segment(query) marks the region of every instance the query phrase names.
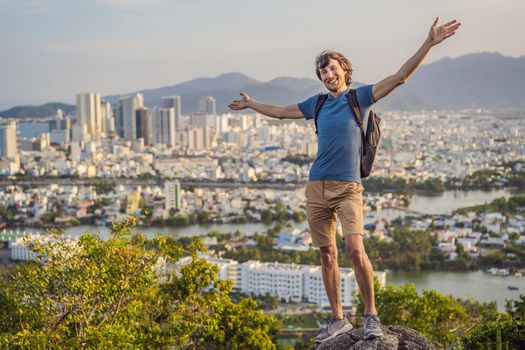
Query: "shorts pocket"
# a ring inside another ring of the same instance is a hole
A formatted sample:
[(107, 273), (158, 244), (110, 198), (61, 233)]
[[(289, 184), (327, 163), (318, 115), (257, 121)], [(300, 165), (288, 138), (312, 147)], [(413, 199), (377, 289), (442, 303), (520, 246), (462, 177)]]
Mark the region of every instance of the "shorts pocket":
[(362, 183), (356, 182), (349, 182), (347, 185), (346, 189), (351, 192), (356, 193), (362, 192), (363, 188), (361, 184)]

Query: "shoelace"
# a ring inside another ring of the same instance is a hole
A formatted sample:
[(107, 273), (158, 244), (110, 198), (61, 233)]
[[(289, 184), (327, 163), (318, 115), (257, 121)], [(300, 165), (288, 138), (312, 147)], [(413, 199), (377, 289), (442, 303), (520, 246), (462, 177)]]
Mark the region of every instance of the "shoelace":
[(376, 316), (374, 315), (370, 315), (365, 319), (366, 328), (378, 327), (379, 325), (378, 321), (376, 320)]
[(323, 329), (323, 331), (329, 331), (327, 332), (331, 333), (333, 323), (336, 322), (336, 319), (331, 316), (327, 319), (326, 324), (326, 325)]

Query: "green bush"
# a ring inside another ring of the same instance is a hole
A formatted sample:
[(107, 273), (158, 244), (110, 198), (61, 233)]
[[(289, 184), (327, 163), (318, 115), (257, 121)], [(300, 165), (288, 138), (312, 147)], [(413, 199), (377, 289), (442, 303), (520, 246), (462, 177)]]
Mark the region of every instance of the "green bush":
[(138, 235), (131, 235), (136, 220), (130, 219), (114, 224), (108, 241), (88, 232), (82, 235), (78, 241), (68, 241), (57, 235), (50, 236), (48, 240), (29, 239), (28, 243), (37, 256), (35, 260), (19, 264), (14, 270), (3, 273), (0, 277), (0, 348), (5, 349), (262, 349), (275, 349), (280, 324), (274, 317), (266, 316), (257, 309), (257, 303), (248, 297), (237, 304), (230, 299), (231, 282), (217, 280), (218, 268), (196, 255), (203, 250), (202, 241), (194, 239), (185, 248), (172, 239), (160, 236), (150, 240)]

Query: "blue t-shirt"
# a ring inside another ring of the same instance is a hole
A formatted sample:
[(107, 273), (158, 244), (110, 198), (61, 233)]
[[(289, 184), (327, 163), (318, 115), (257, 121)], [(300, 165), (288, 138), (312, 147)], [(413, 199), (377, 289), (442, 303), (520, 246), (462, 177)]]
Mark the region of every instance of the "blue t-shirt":
[[(347, 99), (349, 88), (335, 99), (330, 93), (320, 110), (318, 117), (318, 152), (310, 170), (309, 180), (331, 180), (361, 182), (360, 163), (361, 138), (360, 129), (353, 112), (350, 108)], [(374, 102), (372, 91), (373, 85), (365, 85), (356, 89), (356, 94), (365, 127), (368, 116), (368, 110)], [(306, 119), (313, 119), (318, 95), (315, 95), (297, 105)]]

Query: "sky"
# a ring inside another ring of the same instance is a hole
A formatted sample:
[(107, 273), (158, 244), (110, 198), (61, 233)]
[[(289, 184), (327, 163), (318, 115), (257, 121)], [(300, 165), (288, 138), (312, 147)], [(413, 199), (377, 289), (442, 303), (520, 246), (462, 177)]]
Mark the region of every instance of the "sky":
[(315, 78), (313, 60), (323, 49), (335, 49), (348, 56), (354, 65), (353, 79), (372, 84), (396, 71), (422, 44), (435, 17), (439, 16), (442, 22), (457, 18), (463, 24), (456, 35), (432, 49), (425, 62), (429, 63), (445, 57), (454, 57), (477, 52), (499, 52), (506, 56), (518, 57), (525, 55), (525, 21), (521, 18), (525, 12), (525, 0), (515, 0), (266, 0), (262, 1), (220, 0), (0, 0), (0, 110), (19, 105), (37, 105), (52, 101), (74, 103), (76, 93), (90, 91), (104, 95), (124, 93), (176, 84), (199, 77), (212, 77), (229, 72), (240, 72), (263, 82), (282, 76)]

